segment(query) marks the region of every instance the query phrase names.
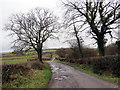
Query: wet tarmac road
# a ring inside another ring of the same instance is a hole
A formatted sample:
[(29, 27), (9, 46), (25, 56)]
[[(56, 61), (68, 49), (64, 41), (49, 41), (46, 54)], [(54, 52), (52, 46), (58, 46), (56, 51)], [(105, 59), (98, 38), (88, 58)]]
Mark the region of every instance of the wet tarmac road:
[(48, 86), (48, 88), (118, 88), (118, 86), (112, 84), (100, 79), (94, 77), (79, 71), (70, 66), (56, 62), (52, 61), (47, 62), (50, 64), (52, 70), (52, 74), (53, 72), (52, 78)]

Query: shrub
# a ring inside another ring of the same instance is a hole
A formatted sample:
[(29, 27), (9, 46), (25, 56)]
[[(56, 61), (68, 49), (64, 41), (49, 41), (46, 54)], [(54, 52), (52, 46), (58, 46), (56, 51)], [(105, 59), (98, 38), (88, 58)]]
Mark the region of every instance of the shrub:
[(56, 54), (61, 58), (65, 58), (66, 54), (66, 50), (62, 48), (57, 50), (56, 49)]
[(22, 75), (24, 75), (29, 72), (30, 69), (28, 67), (24, 67), (27, 65), (25, 64), (24, 63), (25, 66), (17, 64), (6, 64), (8, 65), (3, 65), (2, 68), (2, 79), (3, 83), (7, 81), (8, 82), (9, 81), (11, 81), (17, 78), (15, 77), (11, 77), (11, 75), (18, 73)]
[(82, 64), (89, 65), (93, 67), (93, 72), (101, 75), (102, 74), (107, 74), (105, 73), (110, 74), (111, 74), (116, 77), (120, 77), (120, 56), (106, 56), (104, 57), (94, 57), (79, 59), (68, 59), (62, 58), (58, 60), (62, 61), (66, 61), (71, 63), (75, 63), (79, 64), (77, 63)]
[[(64, 49), (62, 48), (56, 51), (56, 54), (61, 58), (75, 59), (80, 59), (81, 57), (80, 52), (79, 54), (79, 50), (77, 46), (75, 46), (71, 48), (66, 48)], [(82, 50), (84, 58), (90, 57), (94, 57), (97, 56), (97, 50), (90, 48), (82, 47)]]
[(97, 56), (97, 50), (92, 48), (83, 48), (83, 53), (84, 57), (93, 57)]
[(117, 45), (113, 43), (114, 44), (111, 44), (107, 46), (105, 51), (106, 55), (116, 55), (117, 53)]
[(35, 69), (42, 70), (43, 69), (43, 65), (38, 62), (27, 62), (29, 63), (25, 63), (13, 64), (8, 64), (2, 65), (2, 83), (12, 81), (18, 78), (16, 76), (15, 74), (22, 75), (23, 76), (28, 74), (30, 70), (31, 69)]
[(120, 78), (120, 56), (117, 57), (119, 58), (114, 58), (114, 59), (111, 64), (112, 75), (116, 77)]
[(81, 55), (80, 55), (78, 47), (74, 47), (74, 48), (67, 49), (66, 53), (67, 51), (67, 56), (65, 57), (73, 59), (77, 59), (81, 58)]
[(95, 61), (93, 65), (93, 72), (101, 75), (102, 74), (104, 73), (107, 68), (106, 67), (106, 63), (104, 59), (105, 58), (100, 58), (96, 60)]
[(31, 64), (31, 68), (34, 69), (42, 70), (44, 65), (39, 63), (40, 62), (32, 62)]

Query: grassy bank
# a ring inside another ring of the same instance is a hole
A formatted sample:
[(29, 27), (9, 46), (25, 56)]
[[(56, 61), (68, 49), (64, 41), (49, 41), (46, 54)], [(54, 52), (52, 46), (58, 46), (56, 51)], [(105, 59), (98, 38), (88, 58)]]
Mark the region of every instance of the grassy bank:
[(16, 77), (18, 78), (14, 80), (9, 82), (5, 82), (2, 87), (5, 88), (5, 87), (10, 88), (46, 88), (50, 79), (52, 74), (50, 68), (50, 66), (46, 63), (45, 62), (43, 69), (42, 70), (34, 69), (30, 69), (29, 73), (25, 74), (27, 75), (22, 75), (19, 73), (13, 74), (12, 77)]
[(70, 62), (61, 61), (55, 60), (58, 62), (69, 65), (73, 67), (78, 70), (91, 75), (91, 76), (95, 76), (96, 77), (107, 81), (115, 84), (119, 84), (120, 86), (120, 79), (118, 78), (116, 78), (106, 74), (100, 75), (93, 73), (92, 66), (90, 66), (82, 64), (68, 63)]

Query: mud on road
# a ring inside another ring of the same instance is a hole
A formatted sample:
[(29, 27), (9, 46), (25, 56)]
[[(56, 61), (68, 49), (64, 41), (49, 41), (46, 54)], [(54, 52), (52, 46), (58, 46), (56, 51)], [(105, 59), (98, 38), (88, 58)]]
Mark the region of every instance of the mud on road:
[(47, 62), (50, 64), (52, 70), (53, 76), (52, 74), (52, 78), (48, 86), (48, 88), (118, 88), (118, 86), (112, 84), (105, 81), (89, 75), (79, 71), (70, 66), (56, 62), (52, 61)]

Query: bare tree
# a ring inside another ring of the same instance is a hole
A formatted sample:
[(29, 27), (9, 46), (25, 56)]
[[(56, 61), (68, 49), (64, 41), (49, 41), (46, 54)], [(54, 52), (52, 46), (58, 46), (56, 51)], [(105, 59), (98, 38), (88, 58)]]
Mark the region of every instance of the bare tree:
[(103, 56), (105, 55), (105, 51), (104, 48), (107, 41), (106, 36), (105, 38), (106, 34), (109, 34), (112, 38), (112, 30), (117, 28), (119, 25), (117, 24), (118, 20), (119, 18), (120, 20), (120, 5), (119, 1), (115, 0), (111, 2), (107, 2), (106, 0), (103, 1), (103, 0), (96, 1), (98, 0), (88, 0), (84, 1), (80, 0), (68, 0), (67, 2), (63, 2), (63, 3), (67, 10), (66, 9), (66, 13), (70, 13), (72, 14), (73, 12), (75, 19), (76, 17), (76, 22), (73, 23), (78, 23), (78, 22), (85, 26), (85, 25), (90, 27), (83, 28), (85, 29), (82, 30), (81, 28), (82, 32), (84, 30), (88, 30), (87, 28), (89, 28), (89, 33), (93, 36), (91, 37), (94, 38), (97, 42), (99, 53), (102, 57)]
[[(64, 16), (63, 28), (64, 26), (66, 30), (67, 28), (68, 32), (68, 36), (76, 37), (74, 38), (77, 39), (73, 41), (77, 41), (74, 43), (77, 43), (79, 54), (83, 59), (84, 54), (83, 56), (82, 48), (82, 44), (83, 40), (79, 33), (80, 33), (80, 28), (82, 28), (78, 26), (76, 22), (75, 24), (76, 20), (76, 19), (73, 14), (70, 16), (69, 17), (67, 12)], [(71, 44), (71, 40), (67, 40), (69, 44), (70, 42)], [(69, 36), (69, 34), (70, 34), (70, 35)]]
[[(67, 40), (67, 44), (68, 42), (70, 46), (70, 48), (67, 54), (69, 55), (66, 57), (73, 58), (77, 58), (75, 59), (82, 58), (83, 58), (84, 54), (83, 56), (83, 45), (80, 39), (81, 38), (76, 39), (78, 38), (74, 39)], [(80, 40), (79, 42), (77, 41)], [(80, 48), (79, 46), (80, 44)]]
[(80, 40), (77, 29), (75, 25), (75, 23), (73, 24), (75, 37), (76, 37), (79, 50), (81, 57), (83, 58), (82, 45), (81, 46), (82, 41)]
[(25, 14), (18, 14), (14, 15), (11, 17), (9, 23), (5, 25), (5, 29), (8, 30), (12, 31), (11, 35), (15, 35), (16, 40), (14, 42), (14, 47), (19, 46), (17, 47), (21, 47), (25, 49), (33, 48), (37, 53), (38, 55), (38, 60), (43, 63), (42, 60), (42, 53), (43, 43), (49, 38), (51, 38), (55, 36), (52, 34), (56, 33), (57, 28), (56, 27), (56, 23), (57, 19), (56, 16), (55, 16), (48, 10), (46, 9), (36, 8), (32, 10), (29, 13)]

